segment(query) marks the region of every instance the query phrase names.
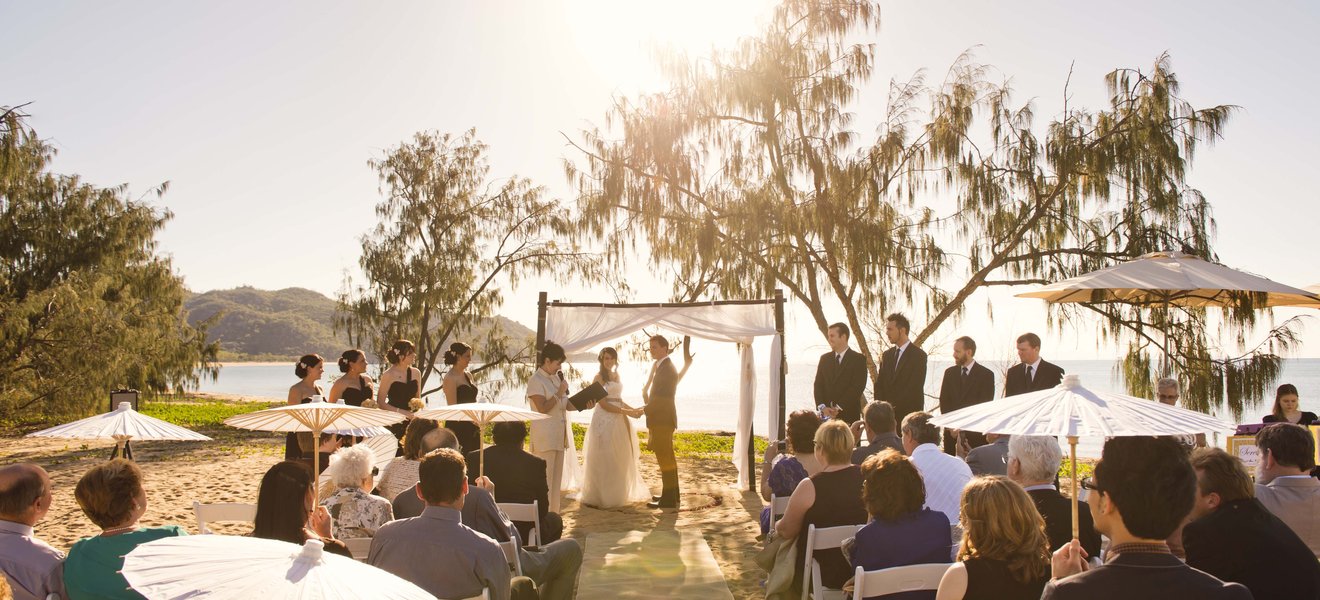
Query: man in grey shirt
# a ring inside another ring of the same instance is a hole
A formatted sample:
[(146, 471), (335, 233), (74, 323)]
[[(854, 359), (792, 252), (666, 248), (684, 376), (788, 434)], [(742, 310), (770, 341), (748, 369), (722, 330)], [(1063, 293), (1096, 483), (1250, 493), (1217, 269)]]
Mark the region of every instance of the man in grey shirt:
[(45, 600), (48, 594), (57, 591), (58, 582), (51, 574), (64, 558), (63, 554), (35, 536), (33, 527), (47, 514), (52, 500), (52, 492), (49, 478), (44, 468), (28, 463), (20, 463), (0, 468), (0, 571), (8, 579), (16, 600)]
[(451, 449), (441, 449), (428, 454), (420, 464), (417, 492), (427, 505), (420, 516), (391, 522), (383, 526), (373, 538), (367, 562), (415, 584), (439, 598), (465, 598), (479, 595), (488, 588), (491, 600), (517, 600), (537, 598), (534, 585), (528, 577), (512, 577), (504, 554), (497, 541), (462, 524), (461, 514), (468, 488), (465, 463), (461, 454)]
[(985, 434), (986, 440), (990, 443), (974, 448), (967, 452), (965, 459), (974, 476), (995, 475), (1003, 476), (1007, 474), (1007, 460), (1009, 435)]

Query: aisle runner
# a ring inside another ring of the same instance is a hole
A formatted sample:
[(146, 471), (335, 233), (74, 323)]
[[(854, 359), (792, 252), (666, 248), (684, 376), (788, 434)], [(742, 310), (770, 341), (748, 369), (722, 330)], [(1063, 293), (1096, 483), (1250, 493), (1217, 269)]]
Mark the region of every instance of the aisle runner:
[(722, 573), (708, 545), (699, 531), (654, 530), (650, 532), (633, 531), (592, 533), (587, 536), (577, 598), (584, 600), (698, 598), (705, 600), (733, 600)]

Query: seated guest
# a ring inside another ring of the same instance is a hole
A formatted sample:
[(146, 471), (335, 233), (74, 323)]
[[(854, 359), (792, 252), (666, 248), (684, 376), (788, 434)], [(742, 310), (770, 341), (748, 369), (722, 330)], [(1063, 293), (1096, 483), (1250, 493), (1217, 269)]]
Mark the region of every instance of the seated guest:
[[(562, 536), (563, 522), (559, 514), (549, 511), (549, 490), (544, 459), (525, 451), (523, 447), (527, 437), (527, 427), (523, 421), (496, 422), (491, 429), (494, 445), (485, 449), (485, 473), (496, 485), (496, 501), (501, 502), (529, 504), (536, 500), (541, 523), (540, 538), (543, 544), (557, 540)], [(481, 470), (481, 451), (473, 451), (466, 454), (469, 482), (474, 482)], [(533, 524), (518, 522), (520, 533), (526, 541)]]
[(1286, 524), (1268, 511), (1252, 497), (1253, 484), (1239, 459), (1218, 448), (1205, 448), (1194, 451), (1191, 461), (1197, 475), (1197, 493), (1189, 521), (1184, 527), (1182, 539), (1189, 565), (1223, 580), (1244, 584), (1255, 598), (1320, 598), (1320, 565), (1309, 548)]
[(75, 489), (75, 499), (86, 516), (103, 531), (98, 535), (80, 540), (72, 546), (63, 566), (63, 585), (70, 600), (93, 599), (141, 599), (142, 595), (131, 589), (121, 573), (124, 556), (140, 544), (164, 538), (187, 535), (180, 526), (138, 527), (138, 521), (147, 510), (147, 497), (142, 485), (142, 473), (133, 461), (116, 459), (91, 468), (79, 481)]
[(965, 461), (974, 476), (994, 475), (1005, 476), (1007, 472), (1007, 457), (1009, 440), (1011, 436), (989, 433), (984, 436), (988, 443), (971, 449), (966, 455)]
[(330, 457), (331, 465), (329, 471), (335, 491), (320, 504), (327, 508), (332, 518), (332, 536), (338, 539), (372, 537), (383, 523), (394, 520), (390, 501), (368, 493), (374, 486), (372, 470), (373, 454), (368, 447), (359, 445), (341, 449)]
[[(1062, 460), (1062, 452), (1057, 439), (1051, 436), (1012, 436), (1009, 444), (1007, 477), (1023, 487), (1044, 519), (1051, 552), (1072, 541), (1072, 504), (1070, 498), (1063, 496), (1053, 483)], [(1100, 535), (1096, 532), (1087, 502), (1078, 501), (1078, 536), (1082, 547), (1090, 557), (1098, 557), (1101, 549)]]
[(418, 481), (418, 468), (421, 458), (427, 453), (423, 449), (424, 437), (430, 432), (436, 430), (439, 426), (436, 420), (418, 418), (413, 418), (408, 424), (402, 442), (402, 455), (393, 459), (382, 469), (378, 483), (379, 491), (383, 497), (392, 500), (405, 490), (411, 490)]
[[(864, 479), (862, 497), (871, 521), (856, 534), (852, 546), (846, 550), (853, 568), (861, 567), (869, 571), (916, 564), (948, 563), (952, 556), (947, 518), (941, 513), (923, 507), (925, 500), (924, 486), (919, 472), (909, 459), (893, 449), (886, 449), (867, 459), (861, 466)], [(885, 600), (928, 600), (934, 598), (932, 590), (884, 596)]]
[[(496, 541), (464, 525), (460, 515), (469, 487), (464, 474), (466, 468), (462, 454), (446, 448), (431, 453), (424, 458), (419, 469), (420, 479), (415, 491), (427, 505), (421, 516), (391, 522), (382, 527), (373, 538), (367, 562), (413, 583), (438, 598), (467, 598), (480, 595), (484, 589), (489, 591), (491, 600), (504, 600), (537, 597), (534, 585), (528, 577), (512, 578), (504, 553)], [(449, 564), (463, 568), (443, 568)]]
[[(852, 454), (851, 460), (853, 464), (861, 465), (867, 458), (876, 454), (885, 449), (892, 449), (900, 453), (904, 452), (903, 445), (901, 439), (895, 432), (896, 427), (893, 409), (889, 402), (879, 401), (868, 404), (863, 412), (863, 420), (859, 422), (864, 430), (868, 443), (855, 449)], [(854, 435), (857, 436), (858, 428), (854, 423)]]
[[(319, 454), (319, 467), (318, 475), (323, 474), (328, 467), (330, 456), (344, 445), (345, 438), (333, 433), (321, 433), (318, 450)], [(314, 466), (314, 460), (311, 453), (310, 445), (311, 433), (299, 437), (299, 444), (302, 454), (302, 458), (298, 459), (310, 468)]]
[[(761, 495), (763, 501), (770, 502), (772, 494), (780, 498), (788, 498), (801, 481), (820, 471), (820, 465), (815, 458), (813, 438), (822, 421), (814, 411), (801, 410), (791, 413), (786, 424), (785, 455), (780, 456), (777, 442), (768, 443), (761, 469)], [(761, 533), (765, 534), (769, 531), (771, 507), (765, 506), (760, 517)]]
[(19, 463), (0, 468), (0, 573), (9, 580), (13, 598), (20, 600), (43, 600), (58, 587), (58, 581), (51, 581), (52, 572), (64, 558), (64, 554), (35, 536), (34, 526), (46, 516), (52, 501), (52, 487), (47, 473), (42, 467), (28, 463)]
[(1021, 487), (1002, 476), (976, 477), (964, 488), (961, 504), (961, 522), (963, 534), (957, 556), (958, 562), (948, 569), (942, 578), (936, 595), (937, 600), (1038, 600), (1049, 575), (1049, 549), (1043, 521), (1032, 501)]
[(252, 537), (277, 540), (300, 545), (313, 538), (323, 542), (325, 551), (351, 557), (351, 553), (344, 543), (333, 537), (330, 513), (325, 507), (317, 505), (311, 467), (301, 461), (283, 461), (272, 466), (265, 474), (260, 483)]
[(959, 503), (963, 488), (972, 476), (970, 469), (963, 460), (943, 453), (938, 445), (940, 441), (940, 428), (929, 423), (933, 415), (925, 412), (913, 412), (905, 418), (902, 425), (902, 440), (907, 454), (921, 473), (926, 492), (926, 507), (944, 513), (950, 524), (957, 523), (959, 518)]
[[(416, 492), (416, 482), (412, 487), (400, 492), (392, 501), (394, 518), (399, 519), (412, 518), (420, 515), (425, 510), (426, 504)], [(461, 447), (456, 435), (446, 428), (438, 427), (428, 432), (422, 439), (420, 446), (421, 459), (438, 449), (446, 448), (460, 451)], [(466, 523), (468, 514), (463, 514)], [(465, 513), (467, 509), (465, 504)]]
[[(810, 524), (819, 528), (864, 524), (867, 519), (866, 509), (862, 501), (862, 475), (859, 467), (850, 463), (854, 440), (848, 426), (836, 419), (820, 425), (814, 439), (815, 458), (822, 466), (821, 471), (800, 483), (792, 494), (784, 516), (776, 525), (776, 534), (786, 538), (796, 538), (797, 556), (803, 558)], [(836, 550), (813, 553), (820, 566), (822, 582), (827, 588), (840, 589), (852, 573), (841, 551)], [(804, 560), (794, 560), (795, 572), (792, 590), (800, 590), (802, 586)]]
[(1171, 554), (1165, 541), (1190, 512), (1195, 499), (1196, 475), (1183, 449), (1174, 440), (1146, 437), (1116, 437), (1105, 442), (1101, 460), (1096, 463), (1093, 476), (1082, 484), (1092, 492), (1088, 502), (1096, 529), (1111, 540), (1104, 564), (1088, 570), (1087, 555), (1078, 542), (1070, 542), (1055, 552), (1052, 558), (1053, 580), (1046, 585), (1041, 600), (1103, 599), (1142, 600), (1204, 599), (1209, 600), (1250, 600), (1251, 592), (1237, 583), (1225, 583), (1208, 574), (1187, 565)]
[(1320, 482), (1309, 474), (1315, 466), (1315, 440), (1309, 431), (1299, 426), (1288, 424), (1275, 424), (1264, 428), (1256, 434), (1256, 444), (1261, 457), (1254, 489), (1255, 496), (1265, 508), (1284, 522), (1306, 543), (1316, 557), (1320, 557)]
[(1320, 420), (1315, 413), (1302, 411), (1299, 407), (1299, 395), (1296, 387), (1291, 384), (1283, 384), (1276, 389), (1276, 400), (1273, 406), (1271, 414), (1263, 416), (1262, 423), (1289, 423), (1304, 426), (1315, 424)]

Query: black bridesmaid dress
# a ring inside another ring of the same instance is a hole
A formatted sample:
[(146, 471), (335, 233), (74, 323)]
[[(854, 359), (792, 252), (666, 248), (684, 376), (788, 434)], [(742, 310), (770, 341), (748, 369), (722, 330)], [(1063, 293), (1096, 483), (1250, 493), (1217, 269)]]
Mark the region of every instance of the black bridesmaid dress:
[[(475, 423), (464, 421), (446, 421), (445, 426), (455, 434), (462, 448), (464, 454), (481, 449), (480, 430)], [(465, 372), (464, 376), (467, 383), (459, 385), (456, 390), (456, 404), (476, 403), (478, 395), (478, 389), (471, 381)]]
[(359, 388), (345, 388), (342, 393), (342, 398), (347, 405), (360, 407), (364, 401), (374, 396), (374, 388), (366, 381), (365, 377), (359, 376)]
[[(386, 391), (388, 405), (411, 413), (409, 403), (412, 398), (418, 397), (419, 387), (419, 381), (411, 379), (411, 369), (407, 369), (406, 382), (394, 381)], [(388, 427), (400, 443), (395, 456), (402, 456), (402, 440), (407, 429), (408, 421), (404, 421)]]

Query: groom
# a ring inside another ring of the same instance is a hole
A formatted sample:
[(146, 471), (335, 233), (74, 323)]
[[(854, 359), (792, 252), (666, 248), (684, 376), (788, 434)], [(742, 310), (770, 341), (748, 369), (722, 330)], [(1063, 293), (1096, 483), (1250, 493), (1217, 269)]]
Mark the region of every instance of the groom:
[(649, 339), (649, 353), (655, 362), (643, 391), (645, 406), (646, 425), (648, 429), (648, 445), (655, 454), (661, 473), (663, 486), (661, 495), (647, 505), (651, 508), (679, 508), (679, 480), (673, 440), (676, 424), (675, 396), (679, 375), (670, 358), (670, 349), (668, 340), (662, 336), (656, 335)]

